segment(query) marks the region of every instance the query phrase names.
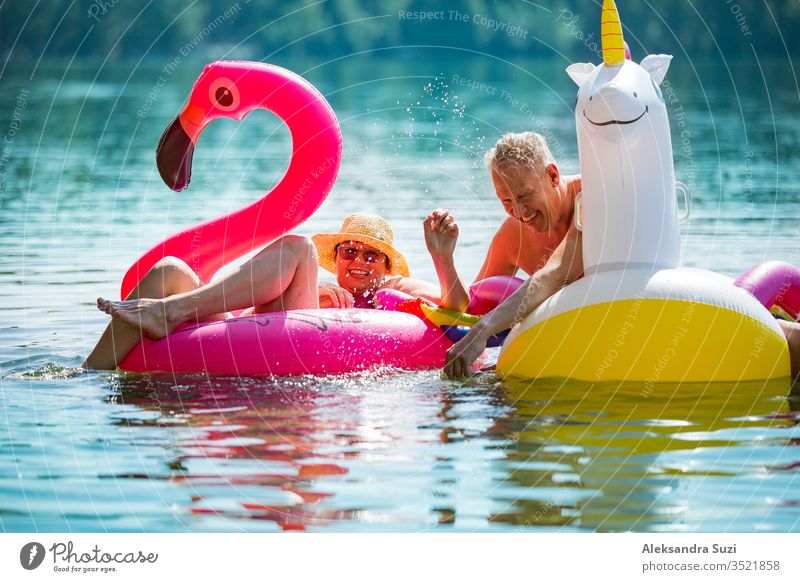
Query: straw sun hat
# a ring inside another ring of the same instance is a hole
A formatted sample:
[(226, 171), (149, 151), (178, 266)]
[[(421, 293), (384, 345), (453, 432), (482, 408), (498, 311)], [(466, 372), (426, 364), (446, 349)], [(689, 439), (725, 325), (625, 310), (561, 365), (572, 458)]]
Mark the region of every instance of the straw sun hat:
[(363, 213), (354, 213), (345, 217), (339, 231), (333, 234), (316, 234), (311, 237), (317, 248), (320, 266), (336, 275), (336, 247), (339, 243), (351, 241), (363, 243), (381, 251), (389, 258), (389, 275), (409, 276), (408, 264), (404, 256), (392, 246), (393, 238), (393, 231), (388, 222), (380, 216)]

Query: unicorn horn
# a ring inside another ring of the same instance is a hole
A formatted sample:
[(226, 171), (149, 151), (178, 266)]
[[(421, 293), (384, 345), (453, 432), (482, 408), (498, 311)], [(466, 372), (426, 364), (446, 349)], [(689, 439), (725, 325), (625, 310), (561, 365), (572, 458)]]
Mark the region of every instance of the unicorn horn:
[(622, 64), (625, 58), (625, 54), (624, 43), (621, 24), (616, 6), (614, 0), (604, 0), (601, 15), (601, 38), (604, 63), (607, 66), (614, 66)]

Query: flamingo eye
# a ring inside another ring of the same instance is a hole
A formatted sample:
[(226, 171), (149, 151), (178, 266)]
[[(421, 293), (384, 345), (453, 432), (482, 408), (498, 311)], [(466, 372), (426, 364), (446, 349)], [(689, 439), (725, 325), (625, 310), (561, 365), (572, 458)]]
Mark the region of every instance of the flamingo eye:
[(233, 96), (229, 88), (225, 87), (219, 87), (215, 93), (215, 98), (218, 104), (224, 107), (229, 107), (233, 102)]
[(218, 78), (213, 81), (209, 87), (208, 96), (213, 106), (220, 110), (227, 112), (237, 110), (240, 105), (240, 97), (238, 89), (236, 85), (232, 80), (224, 78)]

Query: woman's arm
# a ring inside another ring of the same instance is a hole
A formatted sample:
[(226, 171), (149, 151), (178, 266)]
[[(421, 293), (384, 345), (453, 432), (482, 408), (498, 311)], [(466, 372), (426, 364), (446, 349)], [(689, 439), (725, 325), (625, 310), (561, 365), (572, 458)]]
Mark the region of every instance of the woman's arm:
[(429, 214), (423, 224), (426, 245), (431, 256), (435, 267), (440, 286), (438, 303), (441, 307), (456, 311), (465, 311), (469, 303), (469, 294), (456, 269), (453, 256), (459, 232), (455, 219), (449, 211), (442, 209), (438, 209)]
[(578, 279), (583, 273), (582, 250), (582, 235), (575, 227), (571, 226), (567, 234), (543, 268), (537, 272), (511, 296), (472, 327), (468, 334), (448, 350), (444, 371), (445, 375), (450, 378), (466, 377), (472, 374), (471, 366), (485, 348), (486, 342), (490, 336), (510, 327), (524, 319), (548, 298), (568, 284)]

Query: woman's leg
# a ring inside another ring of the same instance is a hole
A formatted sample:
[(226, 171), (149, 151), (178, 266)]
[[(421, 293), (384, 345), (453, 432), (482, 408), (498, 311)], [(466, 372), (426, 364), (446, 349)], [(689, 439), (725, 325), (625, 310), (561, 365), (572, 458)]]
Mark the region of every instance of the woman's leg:
[(98, 307), (115, 318), (139, 329), (147, 336), (157, 340), (164, 337), (179, 325), (188, 321), (203, 320), (210, 315), (255, 306), (257, 312), (318, 307), (318, 292), (317, 281), (318, 259), (313, 243), (304, 237), (293, 235), (287, 235), (264, 249), (233, 272), (217, 281), (189, 291), (158, 299), (141, 299), (116, 302), (98, 299)]
[[(173, 294), (186, 292), (200, 287), (200, 280), (187, 264), (175, 257), (167, 257), (155, 264), (126, 298), (130, 300), (142, 298), (161, 298)], [(81, 367), (96, 369), (115, 369), (119, 363), (143, 338), (141, 330), (120, 320), (112, 319), (94, 348)]]

